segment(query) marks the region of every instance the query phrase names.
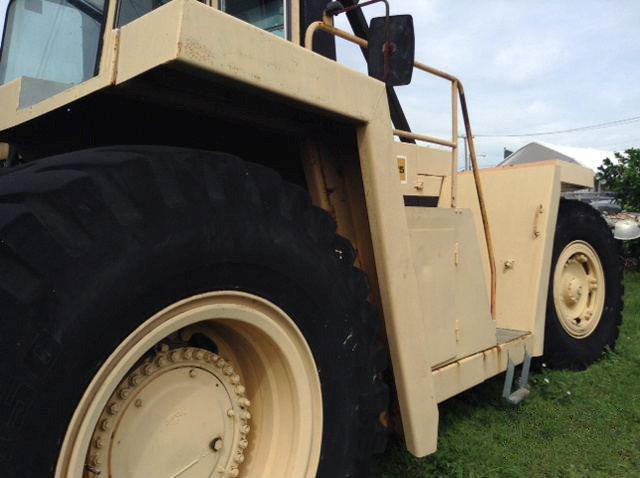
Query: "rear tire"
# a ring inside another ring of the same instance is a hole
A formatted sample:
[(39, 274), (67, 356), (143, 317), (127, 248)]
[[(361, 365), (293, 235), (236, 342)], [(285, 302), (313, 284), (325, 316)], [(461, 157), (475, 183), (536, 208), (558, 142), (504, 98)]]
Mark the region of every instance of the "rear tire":
[[(53, 476), (70, 420), (87, 387), (113, 352), (141, 324), (161, 310), (184, 299), (217, 291), (235, 291), (255, 295), (279, 307), (293, 320), (312, 351), (322, 391), (323, 432), (318, 478), (367, 476), (372, 453), (383, 449), (387, 438), (378, 418), (387, 405), (388, 391), (380, 376), (386, 365), (386, 351), (375, 340), (381, 323), (374, 308), (367, 302), (369, 291), (365, 275), (353, 266), (355, 254), (349, 242), (335, 235), (335, 224), (326, 213), (312, 206), (305, 191), (284, 182), (272, 171), (225, 154), (159, 147), (115, 147), (72, 153), (49, 158), (0, 176), (0, 384), (0, 465), (4, 476), (35, 477)], [(249, 446), (275, 446), (267, 443), (253, 443)]]
[(589, 205), (578, 201), (561, 199), (554, 245), (547, 308), (544, 360), (550, 367), (581, 370), (600, 358), (607, 348), (614, 349), (622, 318), (624, 288), (623, 283), (623, 268), (618, 245), (600, 214)]

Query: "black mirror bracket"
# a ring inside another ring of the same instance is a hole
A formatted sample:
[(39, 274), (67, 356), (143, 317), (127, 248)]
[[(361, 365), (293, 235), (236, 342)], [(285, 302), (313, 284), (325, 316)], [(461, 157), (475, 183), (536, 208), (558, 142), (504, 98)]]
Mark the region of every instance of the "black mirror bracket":
[(412, 18), (408, 15), (390, 17), (390, 8), (388, 0), (369, 0), (362, 3), (357, 3), (345, 8), (341, 1), (332, 1), (328, 3), (323, 13), (323, 23), (332, 27), (334, 23), (333, 18), (338, 15), (355, 11), (374, 4), (385, 3), (385, 16), (372, 19), (369, 29), (369, 35), (367, 59), (369, 70), (369, 75), (385, 83), (389, 86), (397, 86), (410, 84), (413, 70), (415, 41)]
[(384, 63), (384, 71), (382, 81), (386, 82), (389, 75), (389, 66), (390, 56), (395, 52), (396, 48), (389, 40), (389, 24), (390, 8), (388, 0), (370, 0), (363, 3), (356, 4), (345, 8), (340, 1), (332, 1), (327, 4), (323, 14), (323, 21), (327, 22), (328, 19), (333, 26), (333, 17), (341, 14), (345, 14), (358, 9), (362, 9), (365, 7), (378, 3), (385, 3), (385, 39), (383, 47)]

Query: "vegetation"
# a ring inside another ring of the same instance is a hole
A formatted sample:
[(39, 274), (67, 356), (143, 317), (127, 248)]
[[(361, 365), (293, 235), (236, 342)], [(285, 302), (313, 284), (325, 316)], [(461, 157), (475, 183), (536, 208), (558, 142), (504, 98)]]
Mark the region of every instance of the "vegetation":
[(379, 460), (383, 478), (460, 477), (510, 477), (519, 476), (542, 477), (617, 477), (640, 476), (640, 273), (630, 272), (625, 277), (626, 297), (624, 320), (616, 350), (608, 352), (605, 358), (584, 372), (551, 371), (543, 368), (532, 377), (532, 392), (529, 398), (516, 409), (504, 404), (500, 398), (504, 376), (498, 377), (441, 405), (439, 452), (429, 457), (418, 460), (407, 453), (399, 441), (392, 443), (389, 451)]
[(606, 186), (606, 189), (617, 193), (619, 199), (624, 209), (631, 211), (640, 211), (640, 149), (631, 148), (625, 151), (624, 155), (620, 153), (614, 153), (618, 162), (614, 163), (608, 158), (604, 160), (602, 165), (598, 169), (596, 179)]
[[(619, 153), (615, 153), (617, 161), (615, 164), (608, 158), (604, 160), (602, 165), (598, 169), (596, 179), (605, 185), (606, 189), (616, 193), (623, 208), (628, 211), (640, 212), (640, 149), (634, 148), (626, 150), (624, 154)], [(623, 247), (627, 267), (632, 267), (636, 268), (640, 267), (640, 240), (624, 242)]]

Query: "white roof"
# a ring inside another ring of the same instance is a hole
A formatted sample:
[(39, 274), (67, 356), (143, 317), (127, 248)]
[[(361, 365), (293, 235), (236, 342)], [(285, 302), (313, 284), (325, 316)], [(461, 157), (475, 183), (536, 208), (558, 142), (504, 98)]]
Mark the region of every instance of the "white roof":
[(548, 148), (552, 149), (572, 158), (584, 166), (596, 171), (606, 157), (615, 162), (615, 153), (612, 151), (600, 150), (593, 148), (583, 148), (564, 146), (543, 142), (538, 142)]
[[(536, 141), (529, 143), (507, 157), (501, 164), (505, 165), (510, 164), (516, 164), (522, 161), (517, 160), (524, 150), (538, 145), (556, 152), (571, 159), (587, 168), (591, 169), (595, 172), (602, 163), (605, 158), (609, 158), (615, 163), (615, 155), (613, 151), (601, 150), (590, 148), (584, 148), (564, 146), (545, 142)], [(547, 157), (540, 157), (539, 160), (552, 159)], [(526, 162), (531, 161), (528, 158)]]

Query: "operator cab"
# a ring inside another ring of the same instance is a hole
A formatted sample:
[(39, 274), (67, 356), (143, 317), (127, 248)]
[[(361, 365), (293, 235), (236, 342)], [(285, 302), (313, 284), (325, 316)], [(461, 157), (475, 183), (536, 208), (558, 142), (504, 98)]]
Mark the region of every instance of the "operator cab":
[[(20, 107), (24, 108), (96, 76), (99, 72), (101, 44), (108, 12), (108, 3), (104, 0), (11, 0), (8, 5), (2, 41), (0, 61), (0, 86), (22, 77), (23, 83)], [(284, 0), (212, 0), (220, 9), (236, 17), (283, 38), (287, 36), (287, 7)], [(165, 4), (169, 0), (120, 0), (116, 9), (115, 27), (121, 27)]]

